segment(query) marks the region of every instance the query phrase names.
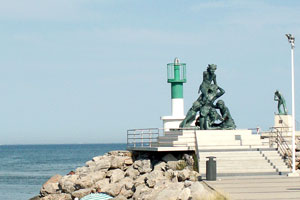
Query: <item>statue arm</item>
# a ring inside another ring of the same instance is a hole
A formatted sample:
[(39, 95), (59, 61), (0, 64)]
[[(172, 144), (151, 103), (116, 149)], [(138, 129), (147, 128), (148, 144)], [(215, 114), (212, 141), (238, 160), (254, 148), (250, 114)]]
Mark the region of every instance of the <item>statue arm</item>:
[(217, 85), (216, 76), (214, 73), (213, 81), (215, 85)]
[(225, 90), (220, 87), (218, 87), (219, 91), (216, 95), (212, 100), (211, 102), (213, 103), (216, 99), (222, 96), (225, 92)]

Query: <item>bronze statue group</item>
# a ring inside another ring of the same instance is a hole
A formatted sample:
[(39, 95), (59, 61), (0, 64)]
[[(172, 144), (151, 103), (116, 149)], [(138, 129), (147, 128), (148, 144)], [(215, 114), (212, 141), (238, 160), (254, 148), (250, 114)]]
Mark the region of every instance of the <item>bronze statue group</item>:
[[(203, 72), (203, 81), (200, 86), (198, 92), (200, 95), (198, 99), (194, 102), (192, 106), (187, 113), (185, 119), (181, 122), (180, 127), (185, 128), (190, 127), (193, 122), (196, 119), (195, 125), (199, 127), (202, 130), (216, 130), (221, 129), (223, 130), (230, 129), (228, 130), (237, 128), (230, 114), (228, 107), (226, 107), (223, 100), (219, 100), (215, 103), (213, 103), (225, 93), (225, 92), (222, 88), (217, 85), (216, 76), (215, 72), (217, 68), (217, 66), (213, 64), (208, 65), (207, 70)], [(196, 120), (197, 113), (199, 113), (199, 115)]]

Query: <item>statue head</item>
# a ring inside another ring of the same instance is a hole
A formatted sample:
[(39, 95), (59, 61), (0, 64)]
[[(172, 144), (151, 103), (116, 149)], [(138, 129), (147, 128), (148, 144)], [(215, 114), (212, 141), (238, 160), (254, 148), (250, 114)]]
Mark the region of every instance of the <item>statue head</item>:
[(217, 119), (217, 117), (218, 113), (217, 113), (216, 109), (212, 108), (210, 108), (209, 115), (210, 119), (213, 121)]
[(214, 73), (216, 70), (217, 69), (217, 65), (213, 64), (208, 64), (207, 71), (211, 73)]
[(225, 104), (223, 100), (218, 100), (216, 104), (216, 105), (218, 108), (222, 108), (226, 105)]
[(281, 92), (280, 94), (279, 90), (276, 90), (274, 95), (280, 98), (281, 98)]

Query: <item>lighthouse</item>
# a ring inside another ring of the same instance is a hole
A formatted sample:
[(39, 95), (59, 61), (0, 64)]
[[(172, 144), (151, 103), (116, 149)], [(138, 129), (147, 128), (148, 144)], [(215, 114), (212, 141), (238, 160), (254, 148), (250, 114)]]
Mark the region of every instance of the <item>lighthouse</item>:
[(170, 116), (164, 116), (160, 118), (163, 120), (163, 126), (165, 130), (167, 130), (171, 128), (179, 128), (179, 125), (184, 118), (185, 118), (184, 113), (184, 108), (183, 87), (183, 83), (186, 83), (186, 64), (184, 63), (180, 63), (180, 60), (177, 58), (175, 58), (173, 63), (171, 63), (167, 64), (167, 82), (172, 84), (171, 85), (171, 111), (172, 115)]

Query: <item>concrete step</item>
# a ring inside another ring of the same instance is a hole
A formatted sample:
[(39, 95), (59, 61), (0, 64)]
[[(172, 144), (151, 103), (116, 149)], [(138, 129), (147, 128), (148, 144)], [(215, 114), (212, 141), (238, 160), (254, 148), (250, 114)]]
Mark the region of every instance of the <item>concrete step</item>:
[(253, 150), (262, 149), (266, 149), (270, 148), (268, 146), (260, 145), (243, 145), (237, 144), (239, 145), (209, 145), (205, 144), (207, 145), (198, 145), (199, 152), (200, 151), (207, 151), (222, 150), (226, 151), (233, 150), (237, 150), (239, 149), (250, 150), (248, 151)]
[[(234, 169), (230, 168), (232, 169), (217, 169), (217, 173), (233, 173), (231, 174), (238, 173), (254, 173), (271, 172), (278, 172), (275, 169), (271, 168), (254, 169)], [(202, 173), (206, 173), (206, 169), (204, 168), (200, 168), (200, 172)]]

